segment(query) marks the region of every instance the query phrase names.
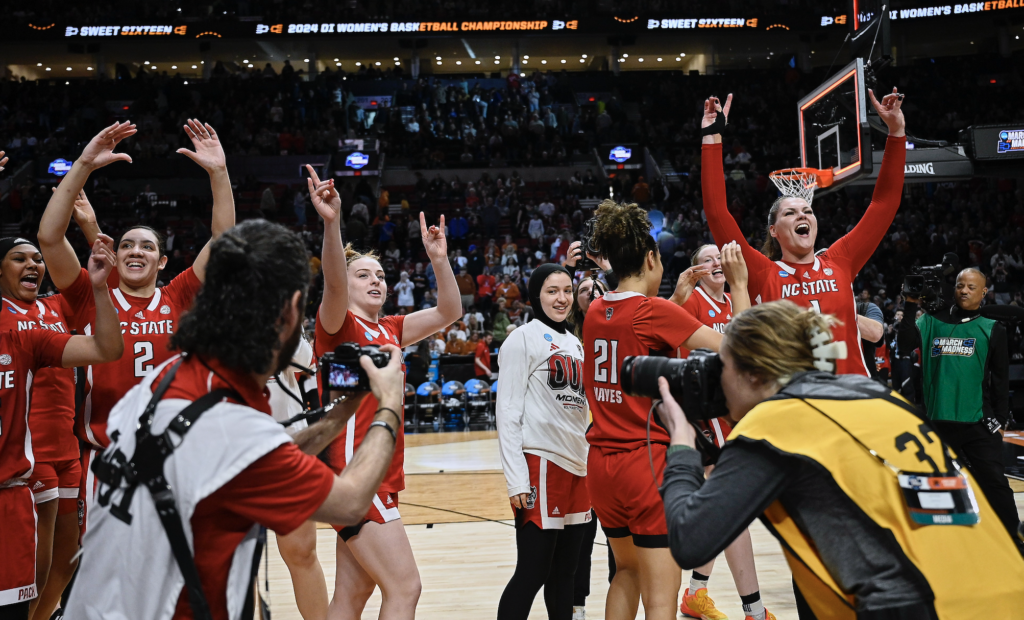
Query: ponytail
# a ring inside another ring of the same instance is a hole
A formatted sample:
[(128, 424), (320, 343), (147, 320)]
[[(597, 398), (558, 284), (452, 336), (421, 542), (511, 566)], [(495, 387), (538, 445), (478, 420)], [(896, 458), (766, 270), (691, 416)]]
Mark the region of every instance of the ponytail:
[(779, 209), (783, 200), (790, 197), (784, 195), (776, 199), (772, 205), (769, 212), (768, 223), (765, 230), (765, 240), (761, 250), (762, 254), (774, 261), (781, 260), (782, 256), (781, 246), (776, 238), (771, 235), (771, 228), (776, 222)]
[(351, 242), (348, 242), (344, 248), (346, 261), (346, 265), (350, 265), (355, 261), (364, 258), (369, 258), (380, 262), (380, 257), (378, 253), (372, 250), (365, 252), (360, 252), (355, 250)]
[(618, 203), (607, 198), (599, 204), (595, 216), (595, 224), (592, 242), (595, 247), (609, 262), (614, 272), (620, 279), (642, 274), (647, 254), (652, 251), (657, 256), (659, 252), (657, 244), (651, 234), (652, 225), (646, 212), (635, 203)]

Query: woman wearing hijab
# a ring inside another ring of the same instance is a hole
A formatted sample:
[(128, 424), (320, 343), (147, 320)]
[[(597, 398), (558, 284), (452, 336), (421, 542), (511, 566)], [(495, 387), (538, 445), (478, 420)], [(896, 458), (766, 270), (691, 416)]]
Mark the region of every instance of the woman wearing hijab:
[(497, 423), (501, 458), (511, 504), (514, 508), (517, 544), (517, 567), (501, 598), (498, 610), (498, 620), (526, 620), (536, 594), (543, 587), (548, 617), (552, 620), (571, 620), (573, 613), (574, 578), (586, 522), (592, 520), (586, 482), (588, 444), (586, 440), (587, 404), (584, 393), (582, 345), (565, 323), (573, 302), (573, 284), (568, 270), (553, 263), (538, 266), (529, 280), (528, 291), (536, 319), (510, 333), (499, 351), (500, 374), (497, 398)]

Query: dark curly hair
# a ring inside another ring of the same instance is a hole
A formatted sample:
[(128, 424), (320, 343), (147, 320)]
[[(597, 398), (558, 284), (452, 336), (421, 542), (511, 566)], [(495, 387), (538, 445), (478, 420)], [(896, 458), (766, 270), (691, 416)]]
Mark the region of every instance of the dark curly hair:
[(196, 297), (193, 308), (181, 318), (178, 329), (171, 339), (171, 347), (186, 353), (214, 358), (230, 368), (246, 372), (265, 373), (272, 369), (275, 351), (281, 348), (279, 318), (283, 309), (297, 290), (304, 294), (299, 308), (303, 308), (310, 281), (306, 249), (300, 237), (283, 226), (260, 219), (246, 221), (228, 230), (212, 243), (205, 282)]
[(656, 257), (659, 253), (658, 246), (651, 234), (652, 225), (645, 210), (634, 203), (617, 203), (609, 198), (600, 203), (596, 211), (594, 233), (592, 241), (596, 248), (609, 262), (614, 273), (620, 278), (643, 274), (644, 262), (648, 253), (653, 251)]

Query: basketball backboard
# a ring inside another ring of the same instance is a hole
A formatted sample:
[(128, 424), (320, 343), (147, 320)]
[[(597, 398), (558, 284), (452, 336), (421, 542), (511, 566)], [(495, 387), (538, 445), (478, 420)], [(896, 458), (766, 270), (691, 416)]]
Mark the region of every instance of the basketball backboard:
[(857, 58), (798, 102), (801, 168), (832, 169), (834, 179), (832, 185), (824, 191), (831, 191), (862, 176), (869, 174), (872, 169), (870, 130), (867, 119), (867, 103), (863, 59)]

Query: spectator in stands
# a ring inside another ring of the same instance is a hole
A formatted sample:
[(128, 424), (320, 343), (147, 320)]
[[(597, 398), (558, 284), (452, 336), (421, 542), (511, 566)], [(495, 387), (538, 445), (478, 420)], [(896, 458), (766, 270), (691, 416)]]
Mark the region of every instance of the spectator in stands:
[(277, 211), (277, 201), (270, 187), (266, 187), (262, 193), (260, 203), (260, 209), (266, 217), (273, 217)]
[(419, 305), (419, 309), (425, 309), (432, 308), (437, 306), (437, 295), (435, 289), (430, 289), (424, 293), (423, 300)]
[(477, 288), (475, 280), (465, 269), (460, 267), (457, 270), (456, 280), (461, 298), (464, 311), (467, 311), (474, 302)]
[(490, 333), (485, 333), (482, 338), (479, 332), (474, 331), (471, 336), (471, 343), (475, 344), (474, 360), (475, 374), (478, 377), (486, 376), (489, 380), (493, 380), (493, 374), (491, 370), (491, 359), (490, 346), (494, 336)]
[(635, 202), (641, 205), (643, 205), (650, 201), (651, 196), (650, 189), (643, 176), (639, 176), (637, 183), (632, 187), (632, 196)]
[(543, 218), (549, 222), (551, 221), (555, 213), (555, 205), (551, 201), (549, 196), (545, 196), (542, 202), (538, 205), (538, 209)]
[(538, 211), (534, 211), (529, 222), (527, 233), (534, 242), (541, 240), (544, 234), (544, 224)]
[(399, 280), (394, 286), (394, 290), (398, 297), (397, 304), (404, 314), (412, 313), (415, 309), (415, 295), (414, 297), (415, 284), (410, 280), (409, 275), (406, 271), (401, 271)]
[(518, 300), (520, 297), (520, 291), (517, 285), (512, 280), (511, 275), (506, 273), (502, 278), (501, 282), (496, 288), (495, 293), (495, 297), (499, 299), (503, 299), (508, 303)]
[(300, 190), (295, 193), (293, 200), (293, 208), (298, 226), (305, 226), (307, 222), (306, 209), (307, 211), (306, 198), (305, 193)]
[(496, 304), (496, 310), (493, 317), (492, 335), (494, 340), (500, 345), (505, 339), (508, 333), (507, 328), (511, 326), (511, 321), (507, 311), (507, 300), (503, 298), (498, 298)]

